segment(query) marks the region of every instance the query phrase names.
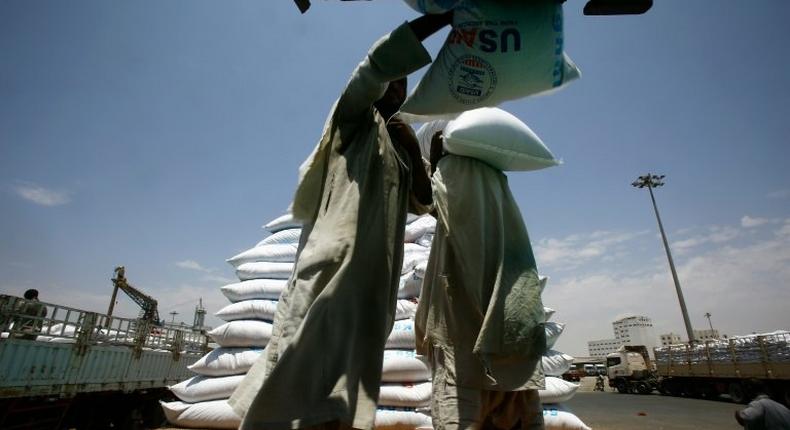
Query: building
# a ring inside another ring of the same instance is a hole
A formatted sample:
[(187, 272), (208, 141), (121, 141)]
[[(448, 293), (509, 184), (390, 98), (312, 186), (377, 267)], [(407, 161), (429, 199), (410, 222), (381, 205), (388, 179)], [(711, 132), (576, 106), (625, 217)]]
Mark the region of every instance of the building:
[(622, 344), (621, 340), (615, 339), (604, 339), (600, 340), (588, 341), (588, 354), (592, 357), (600, 358), (604, 357), (608, 354), (616, 351)]
[(588, 353), (594, 357), (604, 357), (608, 354), (615, 351), (622, 345), (642, 345), (647, 348), (651, 356), (653, 348), (657, 346), (657, 338), (654, 332), (652, 322), (650, 318), (642, 316), (630, 316), (617, 320), (612, 323), (615, 339), (610, 339), (596, 340), (588, 342)]
[(721, 338), (718, 330), (712, 329), (696, 330), (696, 329), (692, 331), (696, 341), (702, 342), (714, 340), (717, 340)]
[(673, 333), (667, 333), (669, 334), (664, 334), (660, 335), (660, 338), (661, 346), (667, 346), (682, 343), (681, 337), (677, 334)]

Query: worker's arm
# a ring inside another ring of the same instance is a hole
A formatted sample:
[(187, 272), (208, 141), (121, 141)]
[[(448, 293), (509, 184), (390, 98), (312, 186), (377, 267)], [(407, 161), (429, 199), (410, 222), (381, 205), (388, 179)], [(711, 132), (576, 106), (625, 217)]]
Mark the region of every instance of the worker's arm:
[(335, 120), (354, 121), (370, 110), (374, 102), (381, 98), (390, 82), (400, 79), (430, 63), (432, 58), (420, 42), (450, 22), (448, 13), (441, 15), (425, 15), (409, 23), (404, 23), (389, 34), (378, 40), (371, 48), (366, 57), (355, 69), (335, 108)]
[(410, 159), (412, 184), (411, 193), (414, 200), (410, 206), (412, 212), (420, 215), (429, 211), (432, 204), (432, 191), (430, 183), (430, 179), (426, 170), (420, 150), (418, 141), (411, 126), (402, 121), (396, 114), (390, 120), (387, 125), (387, 129), (393, 142), (403, 148)]

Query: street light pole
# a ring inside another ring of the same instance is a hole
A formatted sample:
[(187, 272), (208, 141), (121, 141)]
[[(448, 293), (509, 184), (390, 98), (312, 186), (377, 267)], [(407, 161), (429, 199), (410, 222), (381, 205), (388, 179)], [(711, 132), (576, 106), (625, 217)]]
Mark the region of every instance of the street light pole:
[(668, 243), (652, 189), (664, 185), (663, 181), (664, 175), (659, 176), (649, 174), (640, 177), (631, 185), (638, 188), (648, 188), (655, 213), (661, 235), (668, 260), (685, 325), (689, 342), (694, 342), (695, 340), (693, 333), (685, 302)]
[(709, 324), (711, 331), (712, 334), (714, 330), (712, 324), (711, 320), (711, 316), (712, 316), (710, 312), (706, 312), (704, 315), (708, 320), (709, 322)]

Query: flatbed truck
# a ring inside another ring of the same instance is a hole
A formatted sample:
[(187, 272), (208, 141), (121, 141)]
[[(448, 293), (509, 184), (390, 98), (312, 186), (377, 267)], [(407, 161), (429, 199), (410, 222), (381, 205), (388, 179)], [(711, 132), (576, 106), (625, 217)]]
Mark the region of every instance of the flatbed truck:
[(102, 429), (109, 428), (130, 429), (158, 427), (164, 420), (158, 400), (170, 396), (167, 387), (192, 376), (187, 367), (208, 351), (208, 338), (199, 332), (157, 325), (146, 319), (131, 319), (96, 313), (51, 303), (35, 302), (46, 308), (46, 316), (24, 314), (25, 305), (30, 301), (10, 295), (0, 295), (0, 429)]

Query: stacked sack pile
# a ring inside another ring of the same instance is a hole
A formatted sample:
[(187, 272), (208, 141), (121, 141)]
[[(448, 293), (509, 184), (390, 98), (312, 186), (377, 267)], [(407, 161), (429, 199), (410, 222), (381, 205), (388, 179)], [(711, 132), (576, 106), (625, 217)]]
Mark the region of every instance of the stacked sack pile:
[[(564, 329), (565, 323), (550, 321), (556, 310), (545, 307), (547, 351), (541, 360), (545, 376), (545, 388), (539, 391), (541, 401), (543, 408), (544, 423), (547, 430), (589, 430), (588, 426), (562, 404), (572, 398), (578, 390), (579, 385), (563, 379), (561, 375), (570, 370), (574, 357), (553, 349), (554, 345)], [(546, 287), (547, 277), (542, 279), (542, 286)]]
[(231, 303), (214, 314), (227, 322), (207, 333), (219, 347), (208, 353), (189, 368), (197, 375), (169, 388), (181, 401), (161, 403), (169, 422), (180, 427), (221, 428), (235, 429), (240, 425), (240, 419), (232, 410), (227, 400), (255, 362), (261, 355), (270, 338), (278, 300), (293, 270), (301, 227), (290, 215), (284, 215), (263, 226), (271, 234), (254, 247), (227, 260), (235, 269), (240, 282), (222, 286), (221, 290)]

